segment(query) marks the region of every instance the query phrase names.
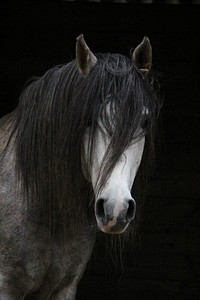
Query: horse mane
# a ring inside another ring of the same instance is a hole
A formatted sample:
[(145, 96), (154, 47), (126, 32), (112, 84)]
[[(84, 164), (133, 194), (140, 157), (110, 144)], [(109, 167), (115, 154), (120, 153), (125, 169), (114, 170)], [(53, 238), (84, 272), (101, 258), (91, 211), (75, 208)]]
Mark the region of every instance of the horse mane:
[[(123, 151), (138, 135), (143, 134), (147, 135), (148, 145), (153, 145), (154, 130), (158, 109), (157, 97), (149, 78), (144, 78), (132, 61), (127, 57), (117, 54), (97, 54), (98, 62), (90, 74), (85, 77), (79, 75), (75, 60), (65, 65), (55, 67), (49, 70), (41, 77), (30, 83), (21, 94), (17, 110), (13, 133), (16, 137), (16, 170), (22, 185), (22, 191), (26, 200), (27, 208), (34, 221), (49, 227), (52, 233), (70, 228), (76, 228), (82, 221), (82, 213), (88, 211), (90, 221), (92, 222), (92, 211), (89, 207), (94, 195), (90, 183), (84, 178), (82, 170), (82, 155), (83, 139), (86, 128), (90, 128), (91, 145), (90, 150), (90, 156), (92, 157), (94, 133), (97, 127), (97, 121), (100, 117), (106, 129), (111, 136), (111, 142), (108, 151), (108, 156), (104, 170), (104, 181), (99, 184), (103, 185)], [(109, 117), (106, 108), (108, 102), (111, 108)], [(138, 134), (138, 128), (142, 125), (143, 131)]]

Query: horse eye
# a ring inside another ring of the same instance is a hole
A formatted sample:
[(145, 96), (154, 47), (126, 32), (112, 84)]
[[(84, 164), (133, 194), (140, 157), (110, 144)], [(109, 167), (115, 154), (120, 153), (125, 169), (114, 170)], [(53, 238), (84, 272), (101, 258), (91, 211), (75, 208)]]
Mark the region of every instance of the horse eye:
[(148, 121), (146, 120), (145, 119), (142, 123), (141, 127), (143, 128), (141, 129), (147, 129), (148, 127)]
[(147, 130), (149, 127), (150, 123), (148, 118), (146, 117), (144, 117), (141, 123), (141, 127), (143, 130)]
[(86, 127), (91, 127), (92, 123), (91, 119), (90, 121), (89, 119), (86, 124)]

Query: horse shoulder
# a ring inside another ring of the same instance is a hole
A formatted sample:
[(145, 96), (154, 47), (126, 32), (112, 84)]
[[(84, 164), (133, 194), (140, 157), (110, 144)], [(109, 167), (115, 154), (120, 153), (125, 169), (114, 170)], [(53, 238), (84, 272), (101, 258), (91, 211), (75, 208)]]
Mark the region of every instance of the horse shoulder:
[(12, 112), (6, 115), (0, 119), (0, 155), (1, 155), (5, 148), (9, 140), (11, 132), (12, 132), (13, 124), (13, 123), (15, 119), (15, 111)]

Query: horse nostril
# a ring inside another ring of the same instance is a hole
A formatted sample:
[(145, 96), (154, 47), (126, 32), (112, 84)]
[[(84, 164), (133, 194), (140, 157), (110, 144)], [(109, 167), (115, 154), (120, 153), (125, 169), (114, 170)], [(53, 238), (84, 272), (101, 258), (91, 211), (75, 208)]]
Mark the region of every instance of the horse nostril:
[(128, 207), (126, 217), (127, 220), (130, 221), (133, 219), (134, 219), (136, 210), (136, 204), (135, 200), (132, 199), (128, 201)]
[[(103, 224), (107, 224), (108, 222), (113, 220), (113, 213), (115, 213), (115, 217), (118, 222), (122, 222), (127, 223), (134, 219), (135, 216), (136, 206), (135, 200), (131, 198), (126, 200), (123, 204), (121, 203), (113, 203), (109, 204), (108, 199), (100, 198), (96, 201), (95, 209), (95, 213), (98, 220)], [(122, 206), (121, 208), (119, 207)]]
[(105, 215), (104, 204), (105, 200), (101, 198), (97, 200), (96, 205), (96, 215), (101, 219), (105, 217)]

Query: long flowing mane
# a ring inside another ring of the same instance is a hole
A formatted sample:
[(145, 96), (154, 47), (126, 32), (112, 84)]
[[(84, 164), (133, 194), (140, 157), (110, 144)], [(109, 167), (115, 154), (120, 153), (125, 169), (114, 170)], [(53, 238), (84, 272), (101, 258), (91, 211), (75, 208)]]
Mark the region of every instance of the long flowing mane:
[[(148, 78), (144, 78), (140, 72), (130, 59), (118, 54), (97, 54), (98, 62), (90, 75), (85, 77), (79, 75), (75, 60), (65, 65), (53, 68), (48, 71), (40, 78), (28, 85), (21, 95), (17, 110), (13, 133), (16, 137), (16, 169), (27, 204), (28, 211), (35, 211), (34, 217), (36, 221), (46, 225), (54, 232), (70, 226), (76, 227), (81, 221), (81, 214), (86, 208), (90, 214), (89, 205), (93, 196), (91, 187), (84, 177), (82, 170), (82, 155), (83, 139), (86, 128), (90, 127), (90, 134), (92, 142), (97, 125), (97, 121), (100, 117), (111, 136), (111, 140), (104, 170), (104, 180), (108, 177), (117, 160), (127, 146), (140, 134), (146, 134), (148, 142), (146, 146), (153, 145), (153, 131), (155, 124), (158, 106), (155, 93), (153, 87)], [(105, 107), (109, 102), (111, 115), (108, 116)], [(143, 131), (139, 133), (138, 128), (142, 126)], [(91, 142), (90, 155), (92, 155), (92, 146)]]

